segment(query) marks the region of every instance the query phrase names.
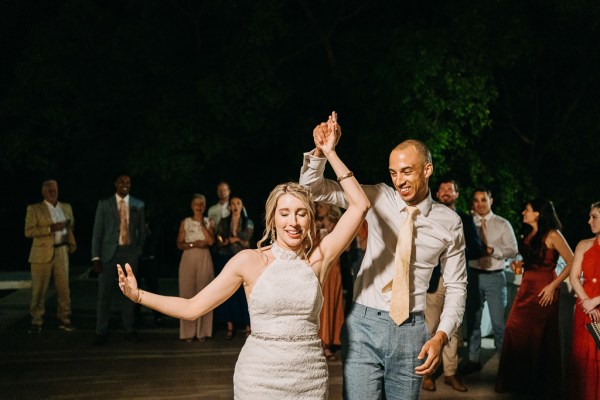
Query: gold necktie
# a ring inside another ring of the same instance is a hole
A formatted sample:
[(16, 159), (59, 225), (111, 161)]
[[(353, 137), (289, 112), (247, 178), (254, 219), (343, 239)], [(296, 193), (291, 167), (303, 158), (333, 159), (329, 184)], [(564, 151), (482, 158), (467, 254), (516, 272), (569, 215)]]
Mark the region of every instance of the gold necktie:
[(401, 226), (395, 252), (395, 271), (392, 286), (392, 293), (390, 309), (390, 317), (399, 325), (407, 319), (409, 315), (410, 289), (410, 278), (409, 273), (412, 249), (414, 217), (418, 211), (417, 207), (407, 205), (406, 210), (408, 214), (406, 219)]
[(128, 215), (127, 204), (122, 198), (119, 203), (119, 207), (120, 229), (120, 233), (119, 244), (124, 245), (129, 245), (128, 226)]

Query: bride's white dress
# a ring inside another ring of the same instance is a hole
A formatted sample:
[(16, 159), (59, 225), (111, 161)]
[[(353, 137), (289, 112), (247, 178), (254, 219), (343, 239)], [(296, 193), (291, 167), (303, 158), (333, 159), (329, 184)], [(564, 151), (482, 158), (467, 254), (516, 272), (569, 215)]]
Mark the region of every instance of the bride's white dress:
[(256, 283), (249, 297), (248, 305), (252, 326), (252, 331), (241, 351), (235, 368), (234, 379), (234, 395), (237, 400), (268, 399), (328, 399), (328, 371), (318, 335), (319, 314), (322, 306), (323, 298), (318, 280), (311, 267), (294, 253), (283, 249), (274, 244), (271, 249), (275, 259), (266, 269)]

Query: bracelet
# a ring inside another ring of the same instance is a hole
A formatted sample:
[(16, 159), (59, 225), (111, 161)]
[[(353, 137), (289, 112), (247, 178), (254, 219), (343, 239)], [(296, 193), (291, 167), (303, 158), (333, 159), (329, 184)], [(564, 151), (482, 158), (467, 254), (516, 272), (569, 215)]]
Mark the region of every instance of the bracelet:
[(142, 290), (138, 289), (138, 297), (135, 302), (139, 304), (141, 304), (142, 298)]
[(343, 180), (351, 177), (354, 176), (352, 171), (349, 171), (349, 172), (343, 175), (337, 177), (337, 181), (340, 182)]

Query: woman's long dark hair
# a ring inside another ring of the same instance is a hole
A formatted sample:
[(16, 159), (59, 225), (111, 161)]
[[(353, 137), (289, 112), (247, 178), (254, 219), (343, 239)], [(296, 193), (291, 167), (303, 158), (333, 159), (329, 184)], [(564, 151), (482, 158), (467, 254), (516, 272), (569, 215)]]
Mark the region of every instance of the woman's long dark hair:
[[(548, 232), (552, 230), (562, 230), (562, 225), (558, 217), (553, 204), (550, 200), (539, 198), (530, 200), (527, 204), (531, 205), (532, 210), (539, 213), (537, 224), (538, 222), (538, 230), (530, 242), (530, 245), (534, 252), (539, 254), (542, 250), (543, 246), (543, 241)], [(531, 226), (525, 224), (524, 231), (524, 237), (526, 237), (532, 230)]]

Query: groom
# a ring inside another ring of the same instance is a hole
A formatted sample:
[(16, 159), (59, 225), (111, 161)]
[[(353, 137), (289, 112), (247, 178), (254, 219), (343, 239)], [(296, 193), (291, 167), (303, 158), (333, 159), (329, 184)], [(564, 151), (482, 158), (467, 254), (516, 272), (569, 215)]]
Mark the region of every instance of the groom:
[[(354, 302), (342, 332), (342, 358), (344, 365), (344, 398), (350, 400), (377, 399), (418, 399), (423, 375), (432, 373), (438, 365), (442, 349), (462, 321), (466, 296), (466, 274), (462, 222), (454, 211), (432, 200), (428, 184), (433, 168), (430, 152), (425, 144), (417, 140), (406, 140), (393, 149), (389, 158), (389, 170), (393, 187), (383, 183), (362, 186), (372, 206), (366, 217), (368, 225), (367, 249), (354, 286)], [(409, 317), (397, 324), (390, 316), (391, 293), (383, 290), (394, 277), (395, 253), (400, 227), (407, 218), (407, 206), (415, 206), (418, 210), (414, 223), (412, 254), (409, 267)], [(329, 202), (345, 208), (347, 203), (339, 183), (323, 178), (326, 160), (320, 150), (316, 149), (304, 155), (304, 162), (301, 169), (300, 182), (311, 190), (316, 200)], [(446, 292), (444, 306), (437, 332), (429, 338), (423, 315), (427, 290), (431, 272), (441, 262)]]

